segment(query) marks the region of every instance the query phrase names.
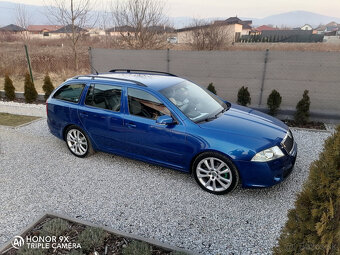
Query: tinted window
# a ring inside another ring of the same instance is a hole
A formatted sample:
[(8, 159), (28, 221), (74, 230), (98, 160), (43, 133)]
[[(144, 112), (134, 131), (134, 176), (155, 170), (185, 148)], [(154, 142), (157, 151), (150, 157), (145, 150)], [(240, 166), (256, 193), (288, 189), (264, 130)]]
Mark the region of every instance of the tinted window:
[(91, 106), (99, 108), (106, 109), (114, 111), (120, 111), (121, 99), (121, 91), (122, 91), (121, 87), (117, 86), (105, 85), (96, 84), (92, 84), (89, 89), (85, 100), (85, 104)]
[(129, 110), (130, 114), (143, 117), (152, 119), (156, 119), (160, 116), (165, 115), (169, 115), (171, 114), (164, 104), (163, 104), (155, 97), (149, 93), (142, 90), (130, 88), (128, 90), (128, 96)]
[(78, 103), (79, 100), (82, 92), (85, 85), (83, 84), (68, 84), (70, 85), (66, 85), (61, 88), (54, 94), (53, 98), (72, 102), (77, 103)]
[(189, 118), (195, 122), (199, 122), (205, 119), (214, 117), (217, 114), (228, 109), (227, 105), (214, 95), (208, 92), (204, 89), (188, 81), (185, 81), (166, 88), (160, 91), (167, 98), (177, 107)]

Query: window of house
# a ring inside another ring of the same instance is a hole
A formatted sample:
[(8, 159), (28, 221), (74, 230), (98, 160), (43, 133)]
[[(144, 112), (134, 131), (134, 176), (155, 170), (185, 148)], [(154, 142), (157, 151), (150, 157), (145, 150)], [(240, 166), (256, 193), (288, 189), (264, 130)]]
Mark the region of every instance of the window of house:
[(130, 114), (146, 118), (152, 119), (156, 119), (160, 116), (164, 115), (168, 115), (170, 116), (171, 114), (167, 107), (162, 103), (155, 97), (149, 93), (145, 91), (137, 89), (132, 88), (128, 88), (128, 98), (129, 110)]
[(117, 112), (120, 111), (121, 101), (122, 88), (119, 86), (106, 85), (98, 84), (92, 84), (89, 89), (86, 96), (85, 103), (87, 105), (99, 108), (115, 111)]
[(80, 97), (85, 86), (84, 84), (68, 84), (59, 89), (54, 95), (53, 98), (57, 99), (71, 102), (78, 103), (80, 99)]

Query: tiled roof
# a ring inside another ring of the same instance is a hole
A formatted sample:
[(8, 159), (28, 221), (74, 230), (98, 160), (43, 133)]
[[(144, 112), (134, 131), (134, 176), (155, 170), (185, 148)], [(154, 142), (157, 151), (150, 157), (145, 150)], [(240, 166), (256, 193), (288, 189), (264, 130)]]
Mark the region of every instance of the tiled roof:
[(54, 31), (59, 29), (63, 27), (64, 26), (56, 25), (29, 25), (27, 30), (31, 32), (35, 32), (50, 31)]
[(237, 17), (231, 17), (225, 20), (225, 22), (229, 24), (241, 23), (242, 22), (241, 19), (240, 19)]
[(263, 31), (273, 31), (278, 29), (265, 25), (263, 25), (258, 27), (257, 26), (256, 31), (262, 32)]

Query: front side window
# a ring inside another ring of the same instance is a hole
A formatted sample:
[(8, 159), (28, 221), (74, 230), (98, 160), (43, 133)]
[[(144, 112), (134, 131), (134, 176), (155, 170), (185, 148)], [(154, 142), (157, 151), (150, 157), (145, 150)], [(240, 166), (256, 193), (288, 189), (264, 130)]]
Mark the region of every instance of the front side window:
[(128, 88), (128, 97), (129, 111), (131, 115), (134, 115), (146, 118), (152, 119), (156, 119), (160, 116), (164, 115), (168, 115), (170, 116), (171, 114), (167, 107), (162, 103), (155, 97), (149, 93), (145, 91), (137, 89), (132, 88)]
[(121, 101), (122, 88), (119, 86), (106, 85), (98, 84), (92, 84), (90, 87), (86, 96), (85, 103), (87, 105), (99, 108), (115, 111), (117, 112), (120, 111)]
[(85, 86), (84, 84), (69, 84), (62, 87), (54, 94), (53, 98), (71, 102), (78, 103), (80, 99), (80, 97)]
[(160, 91), (167, 98), (177, 107), (189, 118), (196, 123), (209, 118), (212, 118), (221, 112), (227, 109), (227, 105), (217, 97), (209, 93), (202, 88), (188, 81), (185, 81), (166, 88)]

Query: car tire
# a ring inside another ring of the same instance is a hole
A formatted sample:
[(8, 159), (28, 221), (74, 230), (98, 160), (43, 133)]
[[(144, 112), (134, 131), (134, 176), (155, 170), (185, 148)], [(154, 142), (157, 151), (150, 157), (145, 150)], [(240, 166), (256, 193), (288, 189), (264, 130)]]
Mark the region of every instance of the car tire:
[(82, 158), (92, 155), (94, 151), (92, 147), (91, 142), (87, 135), (83, 130), (78, 127), (74, 125), (73, 125), (69, 127), (68, 127), (65, 132), (65, 140), (67, 147), (73, 155)]
[(240, 181), (239, 174), (237, 169), (230, 159), (222, 154), (214, 152), (204, 152), (197, 157), (194, 161), (192, 165), (192, 172), (194, 176), (196, 181), (202, 189), (213, 194), (222, 195), (230, 192), (234, 190), (238, 185)]

